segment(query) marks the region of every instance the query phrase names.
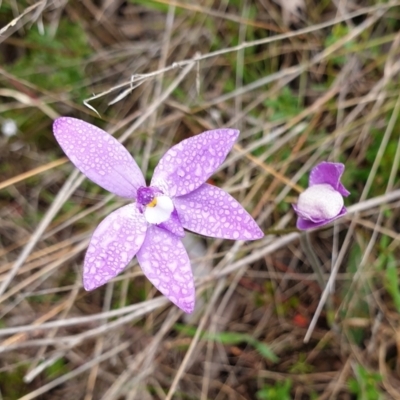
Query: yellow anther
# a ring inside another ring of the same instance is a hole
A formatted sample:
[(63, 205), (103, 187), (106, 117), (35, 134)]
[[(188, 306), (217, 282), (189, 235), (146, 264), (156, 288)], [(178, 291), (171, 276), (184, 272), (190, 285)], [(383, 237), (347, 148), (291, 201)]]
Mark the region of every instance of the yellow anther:
[(151, 202), (147, 204), (147, 207), (155, 207), (157, 204), (157, 200), (155, 196), (154, 198)]

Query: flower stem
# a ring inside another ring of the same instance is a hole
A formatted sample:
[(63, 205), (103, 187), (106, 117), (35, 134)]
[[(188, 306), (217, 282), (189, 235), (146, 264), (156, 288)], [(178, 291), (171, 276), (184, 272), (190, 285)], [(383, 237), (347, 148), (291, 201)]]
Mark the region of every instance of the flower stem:
[[(309, 232), (305, 232), (304, 234), (300, 235), (300, 242), (304, 252), (307, 256), (308, 259), (315, 274), (322, 291), (324, 291), (326, 284), (326, 282), (321, 271), (322, 271), (322, 266), (314, 250)], [(334, 324), (333, 300), (331, 294), (329, 294), (326, 304), (327, 318), (327, 322), (332, 328)]]

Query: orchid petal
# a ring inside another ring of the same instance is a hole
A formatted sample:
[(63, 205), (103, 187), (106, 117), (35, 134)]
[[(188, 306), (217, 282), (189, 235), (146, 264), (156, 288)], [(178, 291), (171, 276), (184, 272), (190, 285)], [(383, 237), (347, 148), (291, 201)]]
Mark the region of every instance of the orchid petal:
[(148, 228), (146, 237), (141, 248), (137, 254), (138, 260), (143, 272), (153, 285), (166, 297), (180, 308), (187, 313), (191, 313), (194, 309), (195, 297), (195, 293), (194, 282), (189, 258), (183, 245), (178, 237), (163, 229), (153, 225)]
[(227, 193), (217, 187), (208, 184), (204, 184), (196, 190), (186, 195), (175, 198), (174, 203), (181, 221), (184, 228), (203, 235), (212, 237), (239, 240), (253, 240), (262, 238), (264, 235), (254, 220), (236, 200)]
[(145, 185), (145, 181), (142, 173), (135, 161), (126, 149), (115, 138), (99, 128), (95, 126), (75, 118), (61, 117), (54, 121), (53, 130), (56, 139), (68, 157), (72, 162), (81, 172), (98, 185), (111, 192), (122, 197), (135, 199), (138, 187)]
[(185, 236), (185, 232), (175, 209), (168, 220), (158, 225), (160, 227), (167, 230), (168, 231), (181, 238)]
[(239, 130), (229, 129), (218, 129), (211, 130), (187, 139), (174, 146), (166, 152), (155, 169), (151, 185), (159, 188), (166, 194), (172, 197), (184, 195), (193, 191), (205, 182), (215, 171), (222, 163), (231, 149), (239, 134)]
[(314, 222), (310, 220), (299, 217), (297, 220), (297, 225), (296, 225), (299, 230), (307, 230), (320, 227), (321, 226), (328, 224), (333, 221), (339, 218), (347, 213), (347, 210), (344, 206), (341, 211), (340, 211), (338, 215), (330, 219), (324, 220), (322, 220), (318, 222)]
[(104, 219), (95, 230), (92, 237), (84, 260), (83, 277), (84, 288), (87, 290), (92, 290), (106, 283), (121, 272), (129, 263), (140, 248), (146, 236), (147, 226), (148, 225), (144, 217), (137, 209), (136, 204), (129, 204), (113, 212)]
[(329, 184), (342, 195), (346, 197), (351, 193), (346, 190), (342, 184), (341, 185), (340, 179), (344, 171), (345, 167), (342, 163), (322, 162), (311, 170), (309, 178), (309, 187), (319, 184)]

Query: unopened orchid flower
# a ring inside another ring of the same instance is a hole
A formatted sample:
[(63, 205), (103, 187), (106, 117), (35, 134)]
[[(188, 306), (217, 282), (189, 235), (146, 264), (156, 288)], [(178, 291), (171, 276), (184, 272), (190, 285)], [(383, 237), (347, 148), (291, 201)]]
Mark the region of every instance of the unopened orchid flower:
[(187, 313), (194, 310), (195, 290), (190, 261), (181, 240), (184, 235), (184, 228), (205, 236), (238, 240), (254, 240), (263, 237), (263, 233), (253, 219), (235, 199), (222, 190), (205, 182), (223, 162), (238, 136), (240, 131), (229, 129), (211, 130), (182, 141), (167, 151), (155, 169), (150, 186), (146, 186), (144, 177), (138, 166), (127, 150), (113, 137), (97, 127), (78, 119), (62, 117), (55, 120), (53, 128), (56, 139), (73, 164), (85, 175), (94, 182), (112, 193), (136, 201), (114, 211), (102, 221), (93, 233), (84, 261), (83, 282), (85, 290), (92, 290), (106, 283), (121, 272), (136, 255), (144, 274), (161, 293)]
[(298, 215), (297, 228), (301, 230), (307, 230), (325, 225), (338, 218), (344, 215), (347, 211), (344, 204), (343, 196), (347, 197), (350, 193), (345, 188), (340, 181), (340, 179), (344, 171), (344, 165), (340, 163), (322, 162), (311, 170), (309, 178), (309, 186), (305, 191), (300, 194), (297, 204), (292, 206)]

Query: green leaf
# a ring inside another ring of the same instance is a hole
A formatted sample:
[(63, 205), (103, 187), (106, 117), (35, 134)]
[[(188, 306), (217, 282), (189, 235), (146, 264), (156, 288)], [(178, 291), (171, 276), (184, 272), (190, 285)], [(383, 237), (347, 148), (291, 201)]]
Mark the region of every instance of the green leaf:
[(391, 253), (387, 257), (387, 266), (385, 274), (386, 282), (385, 286), (388, 292), (392, 298), (397, 311), (400, 312), (400, 298), (399, 281), (398, 274), (396, 266), (396, 261)]
[[(264, 343), (257, 340), (250, 335), (236, 332), (219, 332), (215, 333), (207, 332), (202, 332), (200, 336), (202, 340), (208, 340), (223, 344), (224, 345), (237, 345), (241, 343), (245, 343), (251, 346), (257, 350), (264, 358), (270, 361), (275, 363), (279, 361), (279, 359), (270, 348), (269, 346)], [(197, 329), (194, 327), (185, 326), (178, 324), (175, 325), (176, 330), (188, 336), (194, 337)]]
[(292, 385), (292, 382), (288, 379), (282, 382), (277, 382), (273, 385), (266, 385), (259, 391), (258, 391), (256, 395), (258, 400), (292, 400), (290, 393)]

